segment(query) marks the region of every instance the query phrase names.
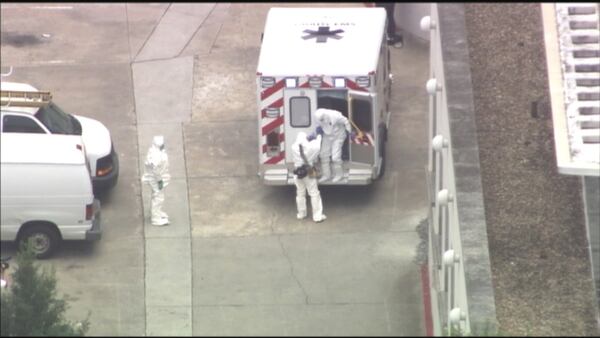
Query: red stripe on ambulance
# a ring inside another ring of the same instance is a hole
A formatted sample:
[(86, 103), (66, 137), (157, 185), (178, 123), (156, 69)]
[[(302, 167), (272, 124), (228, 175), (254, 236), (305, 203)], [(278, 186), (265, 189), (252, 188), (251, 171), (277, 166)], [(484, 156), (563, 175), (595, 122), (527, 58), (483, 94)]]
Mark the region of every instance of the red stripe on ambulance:
[(262, 128), (262, 135), (266, 135), (273, 130), (278, 127), (282, 125), (284, 121), (282, 116), (279, 116), (278, 118), (266, 125)]
[(369, 91), (365, 88), (359, 86), (353, 81), (347, 78), (346, 79), (346, 83), (347, 87), (353, 90), (361, 91), (366, 92), (368, 92)]
[(280, 155), (270, 158), (263, 163), (265, 164), (276, 164), (282, 161), (285, 157), (285, 152), (281, 152)]

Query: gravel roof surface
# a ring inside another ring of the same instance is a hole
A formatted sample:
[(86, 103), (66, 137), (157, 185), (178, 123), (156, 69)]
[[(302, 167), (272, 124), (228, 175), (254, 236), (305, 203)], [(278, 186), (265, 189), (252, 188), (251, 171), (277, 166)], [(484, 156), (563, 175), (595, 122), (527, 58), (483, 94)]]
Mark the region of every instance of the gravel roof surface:
[(575, 335), (600, 336), (597, 320), (597, 307), (595, 302), (583, 205), (581, 178), (558, 174), (556, 166), (540, 3), (466, 3), (465, 14), (472, 76), (485, 208), (497, 315), (501, 333), (515, 335)]

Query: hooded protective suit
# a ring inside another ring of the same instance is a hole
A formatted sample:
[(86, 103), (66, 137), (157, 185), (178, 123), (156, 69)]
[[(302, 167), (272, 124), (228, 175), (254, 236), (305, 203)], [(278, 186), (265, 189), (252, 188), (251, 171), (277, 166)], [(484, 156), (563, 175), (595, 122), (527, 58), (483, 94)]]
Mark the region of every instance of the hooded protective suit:
[(334, 177), (331, 182), (335, 182), (341, 180), (343, 175), (342, 161), (341, 157), (343, 144), (347, 136), (346, 133), (351, 133), (351, 125), (347, 118), (338, 111), (324, 108), (320, 108), (316, 110), (315, 115), (317, 122), (323, 131), (323, 139), (321, 147), (320, 156), (322, 168), (322, 176), (319, 182), (327, 181), (331, 176), (330, 163), (330, 156), (333, 163), (333, 167)]
[(145, 164), (145, 172), (142, 178), (143, 181), (148, 183), (152, 189), (151, 200), (151, 223), (154, 225), (165, 225), (169, 223), (168, 216), (162, 209), (164, 202), (164, 190), (170, 180), (168, 156), (164, 148), (164, 140), (163, 136), (154, 136), (152, 144), (147, 153)]
[[(318, 187), (317, 179), (307, 176), (300, 178), (294, 174), (296, 189), (297, 218), (302, 219), (307, 216), (306, 193), (307, 191), (311, 199), (312, 216), (314, 222), (321, 222), (327, 218), (323, 213), (322, 201)], [(310, 142), (304, 132), (299, 132), (295, 142), (291, 147), (294, 166), (296, 169), (306, 163), (302, 157), (300, 150), (301, 146), (305, 158), (309, 165), (313, 165), (319, 154), (321, 145), (322, 138), (320, 134)]]

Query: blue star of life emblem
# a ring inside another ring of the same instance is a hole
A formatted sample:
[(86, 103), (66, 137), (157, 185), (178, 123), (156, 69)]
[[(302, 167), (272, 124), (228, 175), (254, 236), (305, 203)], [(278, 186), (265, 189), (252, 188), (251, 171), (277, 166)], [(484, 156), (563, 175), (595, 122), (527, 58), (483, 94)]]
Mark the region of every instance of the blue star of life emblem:
[(345, 32), (341, 29), (331, 30), (329, 26), (320, 26), (317, 31), (307, 29), (302, 32), (309, 34), (304, 36), (303, 35), (302, 39), (307, 40), (307, 39), (316, 38), (316, 43), (326, 43), (328, 38), (332, 38), (338, 40), (343, 37), (337, 34)]

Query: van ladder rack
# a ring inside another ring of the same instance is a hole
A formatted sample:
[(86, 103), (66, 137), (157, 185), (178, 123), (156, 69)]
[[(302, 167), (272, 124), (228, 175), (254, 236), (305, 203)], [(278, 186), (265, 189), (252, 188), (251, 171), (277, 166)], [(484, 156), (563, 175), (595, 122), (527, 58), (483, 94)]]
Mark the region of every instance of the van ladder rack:
[(24, 91), (4, 90), (0, 90), (0, 105), (4, 106), (21, 107), (41, 107), (46, 105), (50, 103), (52, 96), (50, 92), (44, 91)]

